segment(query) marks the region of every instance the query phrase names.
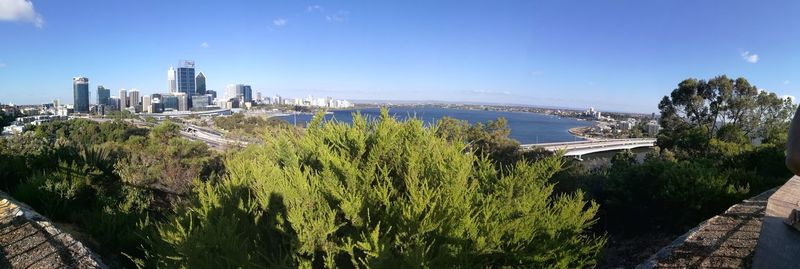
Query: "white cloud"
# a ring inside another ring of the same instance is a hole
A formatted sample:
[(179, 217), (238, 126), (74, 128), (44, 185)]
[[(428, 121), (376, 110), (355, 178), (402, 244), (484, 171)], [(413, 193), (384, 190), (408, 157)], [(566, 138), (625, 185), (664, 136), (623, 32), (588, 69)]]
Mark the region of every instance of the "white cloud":
[(512, 94), (508, 91), (501, 91), (487, 90), (483, 90), (477, 89), (479, 90), (471, 90), (470, 92), (474, 94), (491, 95), (510, 95)]
[(40, 28), (44, 25), (44, 18), (34, 10), (33, 3), (29, 0), (0, 0), (0, 21), (16, 21), (32, 23), (37, 27)]
[(740, 54), (743, 60), (744, 60), (750, 63), (757, 63), (759, 60), (759, 56), (756, 54), (750, 53), (749, 51), (745, 51)]
[(288, 22), (288, 20), (282, 18), (278, 18), (278, 19), (273, 20), (273, 25), (279, 27), (285, 26)]
[(203, 48), (208, 48), (209, 46), (210, 45), (206, 42), (203, 42), (203, 43), (199, 45)]
[(786, 80), (782, 82), (784, 83), (782, 84), (786, 85), (790, 84), (790, 81), (788, 80)]
[(336, 13), (329, 15), (326, 16), (326, 20), (330, 22), (342, 22), (346, 20), (349, 14), (349, 11), (343, 10), (341, 10)]
[(318, 5), (311, 5), (307, 7), (307, 12), (324, 11), (324, 8), (322, 6)]

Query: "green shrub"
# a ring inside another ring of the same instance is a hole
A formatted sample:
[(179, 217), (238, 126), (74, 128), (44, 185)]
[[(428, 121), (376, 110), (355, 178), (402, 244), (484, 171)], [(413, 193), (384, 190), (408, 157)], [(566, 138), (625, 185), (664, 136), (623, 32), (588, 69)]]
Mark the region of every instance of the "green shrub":
[(227, 175), (216, 184), (208, 182), (196, 185), (193, 205), (182, 209), (174, 218), (158, 226), (159, 233), (150, 237), (151, 249), (146, 266), (198, 268), (305, 267), (390, 267), (394, 268), (461, 267), (533, 267), (578, 268), (592, 265), (606, 239), (584, 233), (592, 223), (598, 206), (584, 201), (582, 192), (553, 196), (553, 185), (547, 181), (564, 164), (558, 156), (531, 163), (523, 162), (498, 170), (487, 158), (466, 152), (462, 143), (447, 142), (417, 120), (398, 122), (384, 110), (380, 119), (368, 122), (356, 114), (352, 125), (322, 121), (319, 114), (310, 125), (306, 136), (281, 135), (232, 155), (226, 161)]
[(731, 173), (717, 168), (712, 162), (705, 160), (677, 161), (653, 158), (638, 165), (628, 165), (613, 167), (609, 170), (603, 195), (606, 199), (603, 208), (607, 212), (605, 220), (610, 231), (632, 234), (657, 230), (670, 232), (681, 231), (697, 225), (700, 221), (721, 213), (728, 207), (746, 197), (749, 192), (747, 181), (752, 178), (750, 174)]

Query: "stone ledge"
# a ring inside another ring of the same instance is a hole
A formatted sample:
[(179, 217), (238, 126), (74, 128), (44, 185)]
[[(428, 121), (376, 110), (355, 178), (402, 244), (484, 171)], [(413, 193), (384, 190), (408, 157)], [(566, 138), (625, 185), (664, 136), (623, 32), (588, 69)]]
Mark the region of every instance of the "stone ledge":
[(753, 268), (796, 268), (800, 267), (800, 231), (795, 230), (787, 225), (783, 222), (789, 215), (793, 209), (800, 208), (800, 177), (795, 176), (778, 189), (769, 199), (758, 243), (753, 261)]
[(98, 256), (70, 235), (62, 231), (51, 223), (48, 219), (34, 211), (30, 206), (15, 200), (4, 192), (0, 192), (0, 268), (107, 268)]
[(723, 214), (710, 218), (672, 242), (641, 264), (636, 268), (706, 268), (710, 267), (717, 268), (746, 268), (750, 266), (753, 253), (756, 247), (761, 229), (761, 225), (768, 199), (777, 189), (772, 189), (746, 200), (727, 209)]

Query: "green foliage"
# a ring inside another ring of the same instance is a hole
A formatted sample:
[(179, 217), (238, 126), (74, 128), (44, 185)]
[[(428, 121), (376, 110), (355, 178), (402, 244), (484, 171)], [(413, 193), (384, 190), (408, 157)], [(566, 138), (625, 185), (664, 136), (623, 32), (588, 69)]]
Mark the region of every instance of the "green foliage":
[(672, 232), (683, 231), (709, 217), (720, 213), (732, 204), (746, 197), (749, 190), (747, 185), (741, 185), (735, 174), (720, 170), (710, 163), (702, 161), (675, 161), (660, 159), (650, 159), (639, 165), (630, 165), (626, 163), (620, 167), (615, 163), (608, 175), (604, 192), (604, 209), (607, 213), (604, 220), (611, 231), (632, 234), (661, 230)]
[(166, 120), (152, 128), (150, 132), (150, 138), (159, 141), (164, 142), (168, 141), (173, 138), (180, 136), (180, 127), (178, 124), (174, 123), (169, 120)]
[(209, 182), (197, 185), (193, 205), (182, 209), (176, 217), (158, 226), (159, 233), (150, 237), (152, 249), (145, 266), (200, 268), (261, 267), (399, 267), (403, 268), (446, 267), (540, 267), (571, 268), (591, 266), (604, 242), (603, 238), (588, 235), (584, 232), (593, 222), (597, 205), (585, 202), (582, 192), (552, 196), (553, 186), (548, 180), (564, 164), (558, 156), (531, 163), (521, 161), (505, 169), (497, 169), (487, 158), (465, 153), (463, 144), (450, 142), (417, 120), (398, 122), (384, 110), (380, 119), (371, 122), (356, 114), (352, 125), (322, 121), (320, 115), (310, 124), (306, 135), (298, 137), (289, 133), (267, 138), (263, 145), (254, 145), (227, 158), (225, 178), (216, 183)]
[(283, 120), (276, 118), (270, 118), (264, 119), (263, 117), (253, 116), (247, 116), (242, 113), (238, 113), (225, 117), (214, 117), (214, 124), (215, 126), (229, 132), (226, 136), (242, 139), (253, 138), (259, 138), (266, 133), (271, 133), (275, 130), (288, 129), (293, 129), (289, 123)]
[(173, 206), (180, 206), (179, 198), (190, 190), (194, 180), (207, 178), (220, 169), (217, 159), (203, 143), (189, 141), (178, 137), (179, 126), (169, 122), (156, 126), (152, 132), (121, 121), (110, 121), (101, 123), (80, 119), (44, 124), (21, 135), (0, 139), (0, 177), (3, 189), (19, 200), (32, 206), (40, 213), (58, 222), (74, 225), (74, 232), (94, 249), (103, 255), (105, 262), (114, 267), (132, 266), (127, 259), (143, 257), (142, 240), (146, 234), (151, 234), (151, 226), (138, 224), (149, 222), (149, 216), (160, 218), (171, 212)]
[[(150, 140), (142, 137), (135, 137), (127, 141), (123, 147), (128, 154), (115, 164), (115, 173), (119, 175), (122, 182), (174, 195), (183, 195), (190, 191), (193, 180), (197, 178), (206, 178), (215, 170), (210, 167), (215, 165), (216, 160), (209, 151), (208, 147), (203, 142), (191, 141), (175, 136), (171, 131), (157, 130), (166, 125), (162, 124), (153, 129)], [(178, 125), (171, 124), (163, 129), (168, 129)]]
[(522, 154), (519, 150), (519, 143), (515, 140), (508, 137), (510, 130), (507, 125), (507, 120), (503, 118), (499, 118), (494, 121), (488, 121), (486, 124), (482, 123), (478, 123), (471, 125), (466, 121), (443, 116), (438, 122), (436, 128), (436, 134), (450, 141), (466, 143), (468, 149), (478, 155), (487, 154), (491, 159), (500, 164), (511, 164), (522, 158)]
[(788, 124), (796, 107), (789, 98), (780, 98), (774, 93), (759, 90), (744, 78), (730, 79), (723, 75), (706, 81), (692, 78), (684, 80), (668, 96), (664, 96), (658, 107), (661, 113), (660, 123), (662, 128), (658, 138), (659, 147), (686, 152), (690, 155), (705, 154), (708, 149), (708, 142), (715, 137), (723, 141), (745, 144), (755, 139), (760, 139), (773, 144), (785, 143)]

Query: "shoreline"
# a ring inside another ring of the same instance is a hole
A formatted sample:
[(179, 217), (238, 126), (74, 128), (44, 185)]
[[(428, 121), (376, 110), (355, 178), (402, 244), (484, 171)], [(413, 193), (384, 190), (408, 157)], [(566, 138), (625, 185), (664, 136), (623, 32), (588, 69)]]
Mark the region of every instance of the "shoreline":
[[(543, 113), (528, 111), (515, 111), (510, 113), (530, 114), (534, 114), (542, 116), (579, 121), (591, 122), (592, 124), (588, 126), (578, 126), (567, 129), (567, 132), (571, 135), (579, 138), (585, 141), (596, 141), (598, 138), (587, 135), (591, 128), (596, 125), (596, 122), (577, 118), (561, 116)], [(312, 115), (315, 113), (301, 112), (289, 113), (284, 112), (280, 113), (267, 113), (266, 118), (278, 118), (296, 115)], [(378, 107), (355, 107), (357, 108), (337, 109), (334, 111), (355, 111), (365, 109), (374, 109)], [(473, 109), (453, 108), (442, 108), (444, 109), (467, 110), (473, 111)], [(491, 112), (503, 112), (505, 111), (487, 110)], [(328, 111), (328, 114), (333, 114), (333, 111)]]
[(597, 139), (587, 136), (586, 133), (594, 126), (578, 126), (580, 127), (575, 127), (568, 129), (568, 132), (573, 135), (588, 141), (593, 141)]

